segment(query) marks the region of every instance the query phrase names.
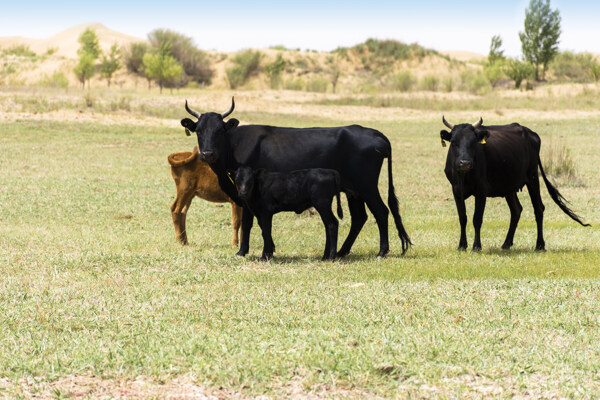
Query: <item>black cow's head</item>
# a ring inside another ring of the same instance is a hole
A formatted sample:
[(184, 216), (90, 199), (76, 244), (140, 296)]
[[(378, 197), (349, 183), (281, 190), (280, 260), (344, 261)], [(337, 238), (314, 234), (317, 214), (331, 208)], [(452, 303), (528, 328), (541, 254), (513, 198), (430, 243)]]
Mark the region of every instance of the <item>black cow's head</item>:
[(443, 118), (443, 122), (451, 131), (442, 130), (440, 133), (443, 147), (446, 141), (450, 142), (450, 147), (449, 152), (452, 152), (455, 164), (454, 167), (457, 171), (464, 172), (470, 171), (473, 168), (477, 146), (481, 144), (485, 144), (485, 140), (489, 135), (488, 131), (480, 128), (483, 122), (482, 118), (474, 124), (461, 124), (455, 125), (450, 123)]
[(240, 198), (243, 200), (247, 200), (251, 195), (254, 188), (255, 176), (258, 172), (249, 167), (245, 166), (241, 166), (232, 174), (236, 189)]
[(186, 128), (186, 133), (189, 137), (190, 131), (196, 133), (199, 147), (201, 160), (211, 163), (216, 162), (223, 154), (227, 148), (226, 132), (238, 126), (239, 121), (233, 118), (224, 123), (224, 119), (234, 111), (235, 104), (232, 96), (232, 104), (229, 110), (221, 114), (213, 112), (209, 112), (201, 114), (189, 108), (186, 100), (185, 108), (187, 112), (198, 119), (197, 123), (188, 118), (181, 119), (181, 125)]

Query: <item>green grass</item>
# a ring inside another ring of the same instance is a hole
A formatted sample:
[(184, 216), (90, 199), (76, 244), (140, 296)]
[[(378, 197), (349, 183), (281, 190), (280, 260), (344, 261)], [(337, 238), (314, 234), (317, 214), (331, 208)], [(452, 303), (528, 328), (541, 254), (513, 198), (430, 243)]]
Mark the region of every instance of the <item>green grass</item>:
[[(262, 243), (257, 225), (253, 231), (250, 254), (244, 259), (236, 257), (230, 245), (230, 208), (195, 199), (188, 215), (189, 247), (181, 247), (175, 240), (169, 209), (175, 193), (166, 158), (171, 152), (190, 150), (195, 143), (176, 128), (24, 120), (0, 125), (0, 376), (16, 381), (32, 375), (47, 380), (88, 373), (109, 378), (149, 375), (165, 380), (191, 372), (208, 387), (224, 387), (254, 395), (288, 396), (286, 385), (298, 379), (305, 391), (323, 388), (330, 393), (349, 388), (368, 395), (429, 397), (502, 396), (530, 394), (543, 396), (594, 397), (600, 387), (600, 267), (600, 178), (596, 170), (600, 162), (599, 119), (547, 121), (521, 121), (546, 139), (560, 135), (571, 150), (587, 186), (558, 188), (593, 228), (582, 228), (559, 211), (544, 189), (546, 252), (535, 252), (535, 222), (526, 190), (520, 196), (524, 209), (512, 251), (500, 251), (509, 222), (508, 208), (503, 199), (489, 199), (482, 231), (482, 253), (458, 253), (458, 222), (449, 186), (442, 172), (446, 153), (439, 143), (440, 124), (437, 120), (365, 123), (384, 132), (392, 140), (395, 182), (403, 219), (415, 246), (402, 258), (399, 239), (393, 235), (390, 257), (377, 260), (378, 232), (371, 215), (348, 258), (334, 262), (318, 262), (324, 246), (324, 230), (318, 216), (279, 214), (274, 220), (275, 260), (269, 263), (258, 262)], [(286, 125), (335, 125), (361, 121), (337, 121), (262, 113), (244, 113), (241, 117), (250, 122)], [(343, 200), (346, 218), (341, 222), (340, 237), (344, 239), (349, 227), (349, 213)], [(387, 173), (382, 172), (381, 187), (385, 195)], [(473, 230), (469, 220), (468, 237), (472, 242)], [(471, 199), (467, 204), (470, 216), (474, 207)]]

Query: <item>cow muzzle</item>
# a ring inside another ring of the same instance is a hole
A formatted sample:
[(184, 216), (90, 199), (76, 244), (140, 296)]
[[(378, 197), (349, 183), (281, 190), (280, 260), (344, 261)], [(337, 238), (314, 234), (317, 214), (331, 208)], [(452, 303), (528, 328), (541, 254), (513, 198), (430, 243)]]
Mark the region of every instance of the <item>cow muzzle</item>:
[(470, 171), (473, 167), (473, 165), (472, 161), (464, 160), (459, 160), (457, 164), (457, 167), (458, 171), (462, 172), (466, 172)]
[(212, 162), (216, 161), (216, 156), (214, 152), (212, 151), (203, 151), (200, 153), (202, 161), (204, 161), (208, 163), (212, 163)]

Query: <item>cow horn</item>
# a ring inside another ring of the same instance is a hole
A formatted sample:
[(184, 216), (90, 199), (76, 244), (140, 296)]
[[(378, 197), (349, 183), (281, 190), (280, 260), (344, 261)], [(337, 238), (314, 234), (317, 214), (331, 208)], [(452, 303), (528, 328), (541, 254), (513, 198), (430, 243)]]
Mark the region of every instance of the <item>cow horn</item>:
[(186, 111), (193, 116), (199, 119), (201, 114), (189, 108), (188, 105), (187, 101), (186, 99), (185, 107)]
[(233, 112), (235, 105), (234, 101), (234, 97), (232, 95), (232, 104), (229, 110), (222, 114), (221, 115), (223, 119), (225, 118)]
[(479, 121), (478, 121), (472, 125), (474, 129), (476, 129), (480, 127), (482, 125), (483, 121), (482, 117), (480, 117)]
[(449, 129), (453, 129), (455, 125), (450, 123), (446, 120), (444, 116), (443, 116), (442, 120), (443, 120), (444, 125), (448, 127)]

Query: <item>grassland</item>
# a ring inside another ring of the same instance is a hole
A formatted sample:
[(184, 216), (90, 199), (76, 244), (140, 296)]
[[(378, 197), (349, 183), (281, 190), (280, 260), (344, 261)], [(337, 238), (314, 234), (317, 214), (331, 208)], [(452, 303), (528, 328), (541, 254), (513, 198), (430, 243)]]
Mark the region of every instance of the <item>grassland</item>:
[[(275, 259), (268, 263), (258, 262), (262, 241), (254, 230), (248, 257), (236, 258), (230, 244), (230, 208), (195, 200), (188, 215), (189, 247), (181, 247), (175, 240), (169, 209), (175, 193), (166, 158), (171, 152), (190, 150), (194, 143), (178, 125), (185, 112), (180, 105), (153, 114), (138, 105), (145, 96), (126, 97), (130, 107), (97, 107), (100, 119), (85, 119), (92, 112), (74, 97), (65, 98), (53, 111), (77, 111), (84, 119), (39, 118), (53, 100), (31, 104), (31, 92), (1, 97), (5, 105), (10, 100), (21, 113), (0, 125), (0, 397), (98, 397), (102, 392), (91, 390), (79, 392), (63, 382), (94, 377), (105, 384), (118, 381), (122, 388), (141, 375), (161, 387), (188, 375), (201, 393), (225, 397), (267, 395), (273, 397), (422, 397), (426, 398), (537, 397), (595, 397), (600, 389), (600, 174), (599, 116), (568, 118), (572, 110), (562, 103), (553, 108), (561, 118), (551, 119), (533, 116), (521, 122), (541, 134), (542, 141), (560, 140), (569, 148), (585, 187), (558, 181), (561, 192), (593, 227), (584, 229), (567, 218), (543, 190), (547, 252), (535, 252), (535, 222), (526, 190), (520, 196), (524, 209), (512, 251), (500, 251), (509, 222), (508, 208), (502, 198), (488, 201), (482, 232), (482, 253), (457, 253), (458, 224), (449, 186), (442, 172), (446, 150), (439, 146), (439, 113), (424, 113), (421, 119), (370, 120), (365, 112), (352, 119), (335, 117), (344, 106), (322, 104), (328, 117), (286, 112), (247, 111), (239, 99), (235, 114), (245, 122), (300, 126), (361, 123), (383, 131), (393, 143), (394, 178), (404, 223), (416, 246), (401, 258), (399, 238), (393, 238), (391, 256), (377, 260), (378, 233), (371, 216), (349, 257), (335, 262), (318, 262), (325, 240), (319, 217), (279, 214), (274, 220)], [(493, 123), (512, 122), (512, 116), (498, 97)], [(481, 111), (456, 99), (451, 108), (478, 118)], [(226, 93), (193, 93), (197, 101), (217, 97), (227, 106)], [(348, 217), (341, 222), (340, 236), (344, 238), (350, 225)], [(166, 103), (181, 104), (185, 94), (165, 98)], [(387, 175), (384, 171), (380, 185), (385, 194)], [(121, 392), (110, 392), (112, 397), (128, 397)], [(165, 393), (151, 392), (146, 397), (161, 397)], [(441, 108), (432, 98), (430, 110)], [(97, 100), (109, 104), (115, 96)]]

